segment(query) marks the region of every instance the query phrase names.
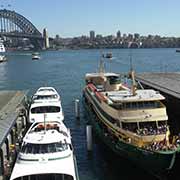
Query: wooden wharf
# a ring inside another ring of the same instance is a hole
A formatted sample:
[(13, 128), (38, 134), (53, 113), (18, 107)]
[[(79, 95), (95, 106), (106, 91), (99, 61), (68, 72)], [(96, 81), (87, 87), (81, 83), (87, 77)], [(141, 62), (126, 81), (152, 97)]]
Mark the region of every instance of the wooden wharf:
[(136, 78), (137, 82), (138, 81), (142, 84), (146, 86), (148, 86), (168, 95), (180, 99), (180, 72), (178, 73), (147, 73), (137, 74), (135, 78)]
[(10, 174), (11, 170), (12, 167), (16, 157), (16, 144), (21, 133), (22, 133), (22, 129), (26, 127), (25, 126), (27, 121), (27, 113), (22, 113), (21, 109), (22, 110), (25, 110), (24, 102), (25, 102), (27, 91), (0, 91), (0, 180), (7, 179), (9, 179)]

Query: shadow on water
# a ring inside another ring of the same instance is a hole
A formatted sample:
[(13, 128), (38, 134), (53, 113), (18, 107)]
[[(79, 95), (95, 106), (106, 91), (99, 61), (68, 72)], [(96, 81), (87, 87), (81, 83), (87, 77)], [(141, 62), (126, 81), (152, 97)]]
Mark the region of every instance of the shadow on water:
[(157, 180), (157, 178), (156, 177), (151, 175), (142, 169), (138, 167), (132, 163), (128, 160), (124, 158), (117, 155), (110, 150), (106, 145), (102, 143), (100, 139), (95, 135), (93, 139), (94, 139), (94, 144), (96, 151), (96, 156), (103, 159), (105, 162), (106, 166), (104, 166), (104, 175), (103, 179), (106, 180), (115, 180), (119, 179), (124, 180), (135, 179), (142, 180), (146, 179), (147, 180)]
[(145, 180), (143, 179), (150, 180), (179, 180), (178, 171), (179, 171), (180, 163), (180, 154), (178, 154), (174, 166), (171, 171), (165, 173), (160, 176), (153, 174), (153, 175), (149, 172), (137, 166), (130, 161), (125, 158), (126, 157), (121, 157), (112, 152), (110, 148), (105, 145), (95, 134), (93, 137), (93, 143), (94, 148), (92, 153), (89, 154), (89, 158), (92, 162), (93, 160), (97, 161), (100, 161), (99, 164), (103, 170), (103, 176), (99, 179), (108, 180), (119, 180), (117, 179), (126, 180), (132, 179)]

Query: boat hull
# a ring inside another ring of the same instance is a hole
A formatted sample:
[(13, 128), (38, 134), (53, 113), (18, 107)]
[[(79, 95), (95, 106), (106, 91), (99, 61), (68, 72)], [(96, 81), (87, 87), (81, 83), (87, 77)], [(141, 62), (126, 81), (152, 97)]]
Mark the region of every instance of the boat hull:
[(152, 151), (143, 149), (126, 142), (122, 140), (118, 140), (118, 141), (113, 139), (112, 135), (109, 135), (103, 131), (103, 129), (101, 126), (102, 120), (99, 120), (100, 115), (99, 115), (91, 101), (87, 99), (86, 95), (84, 94), (85, 101), (85, 106), (90, 118), (90, 121), (93, 126), (93, 128), (95, 132), (103, 142), (106, 145), (115, 153), (120, 156), (124, 158), (126, 158), (135, 164), (144, 169), (150, 173), (156, 175), (156, 176), (160, 176), (172, 168), (174, 164), (176, 156), (176, 152), (174, 151)]

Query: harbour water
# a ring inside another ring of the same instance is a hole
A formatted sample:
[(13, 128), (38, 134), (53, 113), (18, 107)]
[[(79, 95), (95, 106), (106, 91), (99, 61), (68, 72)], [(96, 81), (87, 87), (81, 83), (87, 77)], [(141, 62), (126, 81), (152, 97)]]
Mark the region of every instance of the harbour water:
[[(175, 49), (113, 49), (97, 50), (73, 50), (49, 51), (41, 52), (41, 59), (37, 61), (32, 61), (31, 57), (31, 53), (21, 52), (12, 52), (7, 54), (8, 62), (0, 64), (0, 90), (29, 90), (29, 95), (31, 95), (38, 87), (47, 85), (55, 87), (61, 95), (63, 108), (65, 116), (65, 123), (71, 130), (73, 143), (77, 160), (80, 180), (115, 180), (144, 179), (155, 180), (156, 178), (148, 174), (126, 160), (115, 156), (95, 137), (93, 139), (93, 149), (92, 153), (88, 153), (86, 147), (86, 129), (87, 117), (82, 105), (80, 109), (80, 119), (76, 121), (74, 107), (75, 99), (79, 99), (82, 100), (82, 92), (84, 84), (84, 77), (85, 73), (97, 71), (99, 60), (102, 53), (112, 52), (113, 56), (112, 60), (106, 59), (106, 70), (116, 72), (128, 72), (130, 68), (130, 55), (132, 58), (133, 66), (136, 72), (173, 72), (180, 71), (180, 54), (175, 52)], [(170, 174), (168, 179), (175, 179), (176, 175), (178, 171), (175, 163), (175, 167)]]

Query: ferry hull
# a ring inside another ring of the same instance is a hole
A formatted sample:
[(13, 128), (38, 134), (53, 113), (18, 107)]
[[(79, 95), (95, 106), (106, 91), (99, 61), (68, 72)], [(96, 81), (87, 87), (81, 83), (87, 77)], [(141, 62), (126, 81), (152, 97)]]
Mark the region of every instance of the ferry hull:
[[(104, 132), (99, 123), (101, 122), (98, 118), (99, 116), (92, 104), (91, 104), (89, 100), (85, 102), (85, 106), (90, 118), (91, 123), (95, 132), (103, 142), (106, 145), (115, 153), (120, 156), (124, 158), (126, 158), (135, 164), (149, 172), (157, 176), (160, 176), (172, 168), (174, 164), (176, 156), (176, 152), (175, 151), (157, 152), (149, 151), (138, 147), (120, 140), (116, 142), (113, 139), (113, 138), (105, 133)], [(88, 97), (85, 97), (86, 101), (87, 100), (86, 98)]]

